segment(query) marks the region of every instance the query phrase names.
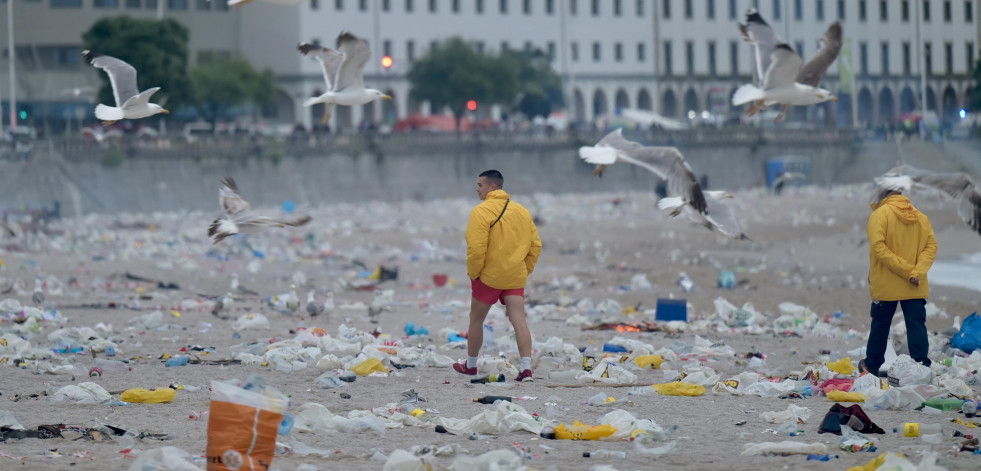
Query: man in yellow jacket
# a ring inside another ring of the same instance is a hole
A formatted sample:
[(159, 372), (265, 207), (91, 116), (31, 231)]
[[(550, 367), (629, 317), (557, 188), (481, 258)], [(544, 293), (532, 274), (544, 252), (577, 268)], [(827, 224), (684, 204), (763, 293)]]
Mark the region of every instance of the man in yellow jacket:
[(476, 375), (478, 355), (483, 342), (483, 323), (492, 305), (499, 301), (505, 306), (507, 315), (514, 329), (520, 358), (518, 382), (532, 380), (531, 361), (532, 338), (526, 321), (524, 306), (524, 289), (528, 276), (533, 272), (542, 248), (542, 244), (530, 213), (520, 204), (510, 201), (510, 197), (503, 189), (503, 176), (498, 170), (487, 170), (478, 176), (476, 192), (482, 201), (471, 211), (465, 235), (467, 246), (467, 269), (472, 285), (472, 296), (468, 335), (468, 357), (465, 363), (461, 362), (453, 365), (455, 370), (465, 375)]
[(872, 319), (865, 360), (860, 361), (860, 370), (864, 369), (877, 375), (883, 363), (892, 320), (896, 310), (897, 304), (901, 304), (907, 330), (907, 337), (910, 355), (914, 360), (928, 367), (932, 361), (928, 358), (929, 346), (925, 321), (925, 306), (929, 293), (927, 274), (935, 259), (938, 247), (928, 217), (913, 207), (907, 197), (895, 191), (889, 193), (876, 204), (872, 205), (873, 211), (868, 221), (867, 232), (870, 245), (870, 259), (869, 282), (872, 301), (871, 310)]

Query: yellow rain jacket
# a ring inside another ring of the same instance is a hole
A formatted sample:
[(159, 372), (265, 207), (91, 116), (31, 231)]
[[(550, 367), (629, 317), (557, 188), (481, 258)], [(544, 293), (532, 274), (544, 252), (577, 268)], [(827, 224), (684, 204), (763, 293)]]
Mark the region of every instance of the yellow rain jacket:
[[(924, 299), (929, 297), (929, 287), (927, 279), (927, 272), (933, 264), (938, 248), (929, 219), (912, 206), (908, 198), (902, 195), (893, 195), (884, 199), (878, 204), (872, 204), (873, 211), (868, 221), (867, 232), (870, 245), (870, 268), (868, 277), (871, 299), (878, 301), (897, 301), (911, 299)], [(910, 284), (908, 279), (916, 277), (920, 280), (918, 287)]]
[[(509, 196), (505, 191), (498, 189), (488, 193), (485, 199), (471, 211), (465, 235), (467, 246), (467, 266), (468, 274), (471, 279), (479, 279), (487, 286), (502, 290), (523, 288), (527, 280), (527, 276), (533, 272), (541, 251), (542, 245), (536, 227), (528, 210), (517, 203), (509, 200)], [(500, 214), (501, 218), (491, 227)]]

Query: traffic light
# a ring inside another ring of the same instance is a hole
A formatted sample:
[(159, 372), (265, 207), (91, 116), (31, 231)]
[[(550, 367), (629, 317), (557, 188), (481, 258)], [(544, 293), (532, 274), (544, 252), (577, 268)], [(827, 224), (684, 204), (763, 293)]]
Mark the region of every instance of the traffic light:
[(386, 69), (389, 69), (393, 64), (393, 60), (391, 56), (387, 55), (386, 55), (381, 58), (381, 62), (382, 66)]
[(27, 110), (23, 108), (19, 110), (18, 114), (18, 118), (21, 120), (27, 120), (27, 119), (29, 115)]
[(466, 108), (470, 111), (476, 111), (477, 107), (477, 103), (476, 100), (468, 100), (466, 104)]

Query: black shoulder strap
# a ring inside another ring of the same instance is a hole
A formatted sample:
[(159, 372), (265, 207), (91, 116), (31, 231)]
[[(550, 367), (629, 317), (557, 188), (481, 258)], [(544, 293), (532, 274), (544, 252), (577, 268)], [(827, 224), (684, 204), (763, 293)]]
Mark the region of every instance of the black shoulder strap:
[(496, 223), (500, 220), (506, 210), (507, 207), (509, 202), (509, 198), (505, 203), (504, 207), (499, 215), (495, 221), (491, 224), (489, 228), (493, 228)]

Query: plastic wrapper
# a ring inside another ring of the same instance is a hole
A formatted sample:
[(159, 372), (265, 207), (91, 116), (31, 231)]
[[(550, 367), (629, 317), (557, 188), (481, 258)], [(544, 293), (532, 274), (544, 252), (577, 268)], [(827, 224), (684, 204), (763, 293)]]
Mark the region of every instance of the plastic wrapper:
[(213, 381), (208, 427), (208, 436), (206, 452), (208, 464), (207, 471), (230, 471), (247, 470), (264, 471), (269, 468), (273, 458), (276, 445), (275, 438), (288, 402), (287, 398), (271, 388), (245, 389), (226, 382)]

